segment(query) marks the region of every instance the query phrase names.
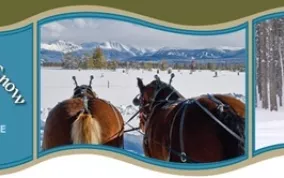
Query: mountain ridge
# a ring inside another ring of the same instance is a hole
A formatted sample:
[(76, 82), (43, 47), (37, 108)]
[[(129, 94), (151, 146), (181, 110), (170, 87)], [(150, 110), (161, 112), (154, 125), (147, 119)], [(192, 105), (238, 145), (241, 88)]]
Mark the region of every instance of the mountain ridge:
[(134, 61), (148, 61), (171, 60), (175, 61), (200, 60), (245, 60), (247, 56), (246, 53), (247, 53), (245, 48), (237, 47), (226, 47), (206, 48), (196, 49), (173, 47), (163, 47), (158, 49), (150, 48), (143, 48), (130, 45), (126, 45), (115, 41), (95, 42), (87, 42), (78, 44), (68, 41), (61, 40), (57, 40), (46, 43), (41, 43), (41, 48), (40, 52), (42, 61), (56, 62), (60, 62), (63, 57), (65, 53), (71, 53), (76, 56), (80, 58), (86, 54), (90, 56), (95, 48), (99, 47), (103, 50), (105, 57), (109, 60)]

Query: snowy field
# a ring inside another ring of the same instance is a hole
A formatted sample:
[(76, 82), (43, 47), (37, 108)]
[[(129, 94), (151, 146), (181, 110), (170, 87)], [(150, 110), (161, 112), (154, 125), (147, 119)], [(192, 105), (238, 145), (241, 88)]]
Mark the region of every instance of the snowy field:
[[(41, 134), (43, 134), (43, 127), (48, 114), (48, 111), (59, 102), (71, 97), (74, 87), (74, 81), (70, 78), (74, 75), (77, 79), (78, 85), (89, 83), (90, 74), (94, 76), (93, 84), (92, 87), (99, 97), (109, 101), (117, 107), (123, 115), (125, 122), (139, 109), (133, 106), (132, 101), (133, 99), (139, 92), (137, 85), (137, 77), (142, 77), (144, 84), (148, 84), (153, 80), (157, 70), (153, 70), (152, 72), (139, 70), (130, 70), (127, 74), (122, 72), (122, 68), (115, 71), (99, 70), (93, 71), (95, 70), (66, 70), (46, 68), (41, 68)], [(233, 94), (240, 95), (243, 102), (245, 102), (245, 73), (241, 72), (239, 76), (236, 72), (222, 71), (218, 71), (218, 77), (214, 78), (214, 73), (211, 71), (197, 71), (190, 75), (189, 71), (183, 70), (179, 72), (174, 70), (175, 76), (172, 83), (173, 87), (177, 89), (180, 93), (186, 97), (193, 97), (208, 93), (212, 94), (216, 93), (227, 94)], [(142, 142), (142, 135), (137, 132), (131, 132), (126, 134), (125, 135), (125, 149), (143, 155)], [(170, 76), (166, 71), (160, 71), (159, 77), (165, 82), (169, 82)], [(129, 122), (133, 126), (138, 126), (138, 120), (137, 118)], [(110, 88), (107, 87), (108, 80), (110, 84)], [(130, 127), (126, 126), (126, 130)]]
[(256, 108), (255, 113), (255, 148), (256, 150), (262, 148), (275, 145), (278, 144), (284, 144), (284, 107), (280, 107), (278, 112), (267, 110), (262, 109), (260, 108)]

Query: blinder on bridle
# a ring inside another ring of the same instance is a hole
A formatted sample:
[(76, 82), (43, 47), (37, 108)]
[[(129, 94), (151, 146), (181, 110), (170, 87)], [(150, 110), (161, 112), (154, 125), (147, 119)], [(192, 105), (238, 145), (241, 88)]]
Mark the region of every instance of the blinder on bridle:
[(140, 104), (140, 99), (139, 98), (140, 94), (139, 94), (133, 99), (133, 103), (135, 106), (139, 106)]
[(74, 76), (71, 78), (74, 80), (76, 88), (75, 86), (74, 90), (73, 97), (80, 97), (86, 94), (91, 95), (89, 96), (95, 97), (95, 96), (92, 89), (92, 81), (94, 78), (92, 74), (90, 77), (90, 80), (89, 85), (84, 85), (78, 86), (78, 84), (76, 80), (76, 77)]
[[(140, 94), (137, 95), (133, 100), (134, 101), (132, 101), (135, 106), (141, 106), (142, 104), (143, 97), (141, 92)], [(162, 82), (161, 81), (158, 75), (155, 75), (154, 77), (156, 82), (155, 89), (156, 92), (161, 88), (163, 84), (166, 84)], [(172, 80), (175, 76), (173, 72), (171, 75), (171, 76), (168, 86), (170, 86), (172, 82)]]

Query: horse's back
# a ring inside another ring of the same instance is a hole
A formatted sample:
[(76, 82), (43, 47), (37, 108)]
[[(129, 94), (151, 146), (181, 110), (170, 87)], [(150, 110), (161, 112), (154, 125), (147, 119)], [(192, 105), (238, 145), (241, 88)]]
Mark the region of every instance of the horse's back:
[(69, 99), (64, 101), (57, 104), (49, 113), (45, 124), (44, 131), (42, 148), (43, 150), (52, 148), (58, 146), (70, 144), (72, 143), (70, 136), (72, 124), (76, 117), (83, 107), (83, 101), (80, 99)]
[[(84, 105), (84, 101), (80, 98), (72, 98), (59, 103), (50, 111), (50, 112), (46, 121), (44, 132), (42, 147), (43, 150), (49, 149), (54, 147), (73, 144), (71, 136), (72, 129), (72, 125), (77, 118), (79, 114), (83, 111)], [(88, 109), (89, 109), (93, 119), (95, 119), (99, 124), (101, 132), (102, 142), (104, 144), (115, 146), (123, 146), (123, 129), (124, 131), (123, 119), (119, 111), (112, 104), (105, 101), (97, 98), (93, 98), (88, 100)]]
[(89, 106), (92, 116), (99, 122), (100, 126), (104, 130), (102, 133), (103, 142), (108, 142), (112, 145), (112, 142), (116, 142), (115, 140), (113, 141), (112, 140), (118, 137), (122, 137), (123, 136), (124, 124), (123, 118), (121, 114), (115, 106), (109, 102), (102, 99), (96, 98), (95, 99), (89, 101)]
[[(238, 142), (233, 138), (227, 137), (228, 133), (221, 129), (222, 133), (224, 132), (224, 134), (219, 134), (221, 133), (218, 124), (209, 116), (207, 112), (211, 113), (216, 116), (218, 104), (215, 103), (208, 95), (204, 95), (199, 97), (187, 99), (188, 102), (180, 103), (171, 114), (168, 115), (168, 118), (163, 118), (166, 120), (173, 119), (172, 126), (172, 132), (168, 136), (171, 142), (171, 148), (176, 152), (180, 152), (184, 151), (188, 153), (188, 156), (194, 160), (202, 162), (206, 162), (219, 161), (225, 158), (242, 154), (242, 151), (239, 151)], [(245, 115), (245, 104), (237, 98), (230, 96), (218, 94), (214, 95), (211, 95), (223, 103), (229, 105), (239, 117), (235, 119), (243, 119)], [(180, 157), (176, 154), (172, 152), (171, 155), (171, 161), (180, 161)], [(232, 118), (232, 123), (243, 124), (245, 122), (238, 122), (233, 120), (236, 118)], [(198, 105), (196, 103), (197, 100), (204, 108), (203, 109)], [(243, 135), (243, 130), (239, 130), (240, 134)], [(181, 145), (184, 144), (184, 150), (182, 150)], [(183, 136), (183, 140), (181, 140), (181, 133)], [(230, 147), (229, 152), (226, 150)], [(237, 125), (233, 125), (233, 127), (237, 127)], [(187, 109), (184, 108), (187, 104)]]

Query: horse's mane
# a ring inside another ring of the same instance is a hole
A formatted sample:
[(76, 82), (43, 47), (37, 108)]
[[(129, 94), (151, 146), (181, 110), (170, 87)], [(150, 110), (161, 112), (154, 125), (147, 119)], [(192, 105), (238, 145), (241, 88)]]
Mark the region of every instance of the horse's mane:
[[(178, 92), (177, 91), (174, 87), (162, 81), (153, 80), (153, 81), (146, 86), (146, 87), (150, 87), (160, 90), (161, 88), (161, 91), (166, 91), (171, 92), (175, 90), (176, 91), (175, 94), (176, 95), (175, 99), (182, 98), (184, 98), (184, 96), (183, 96)], [(159, 95), (158, 93), (157, 98)], [(158, 89), (157, 87), (158, 84)], [(171, 98), (173, 98), (172, 96)]]
[[(231, 119), (220, 118), (223, 123), (225, 124), (237, 134), (244, 140), (245, 140), (245, 118), (243, 118), (243, 116), (238, 114), (236, 110), (232, 107), (229, 108), (233, 111), (232, 112)], [(219, 95), (216, 95), (215, 97), (225, 104), (230, 104), (226, 102), (225, 98), (231, 99), (235, 99), (235, 97), (227, 95), (223, 96)], [(245, 144), (239, 141), (238, 142), (238, 150), (240, 155), (244, 154), (244, 150)], [(238, 102), (242, 103), (243, 102), (239, 100), (236, 102)]]

